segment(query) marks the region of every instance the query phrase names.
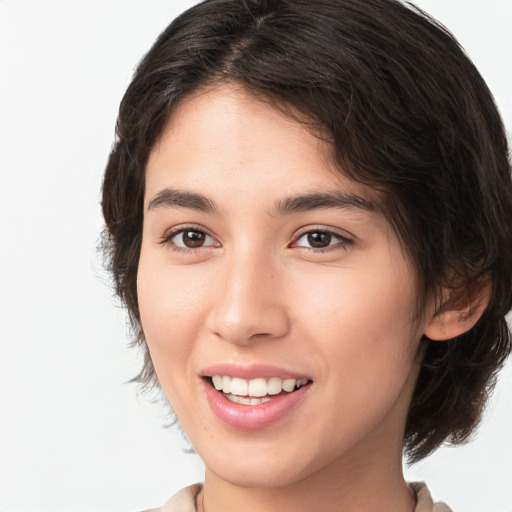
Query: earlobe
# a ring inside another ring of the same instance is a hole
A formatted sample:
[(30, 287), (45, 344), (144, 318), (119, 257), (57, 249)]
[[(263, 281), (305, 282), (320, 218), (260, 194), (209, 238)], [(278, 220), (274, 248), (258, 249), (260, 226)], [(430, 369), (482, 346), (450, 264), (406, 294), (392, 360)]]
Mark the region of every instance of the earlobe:
[(489, 275), (484, 275), (474, 282), (470, 288), (452, 289), (443, 289), (441, 305), (435, 310), (431, 314), (425, 325), (424, 335), (431, 340), (441, 341), (454, 338), (470, 330), (477, 322), (485, 311), (490, 300), (492, 289), (492, 284)]

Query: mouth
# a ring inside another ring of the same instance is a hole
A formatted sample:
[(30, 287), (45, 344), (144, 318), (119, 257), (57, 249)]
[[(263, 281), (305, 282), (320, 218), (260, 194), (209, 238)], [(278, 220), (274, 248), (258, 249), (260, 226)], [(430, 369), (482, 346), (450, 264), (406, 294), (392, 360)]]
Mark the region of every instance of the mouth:
[(270, 402), (274, 397), (290, 394), (305, 386), (311, 384), (310, 380), (306, 378), (297, 379), (291, 378), (284, 379), (276, 377), (265, 378), (261, 377), (248, 380), (243, 378), (226, 375), (214, 375), (207, 378), (215, 389), (223, 394), (224, 397), (231, 402), (243, 405), (255, 406)]
[[(223, 423), (238, 430), (260, 430), (284, 421), (304, 401), (314, 381), (301, 375), (293, 375), (282, 371), (270, 372), (270, 367), (262, 367), (243, 370), (232, 370), (233, 376), (227, 367), (219, 367), (214, 370), (202, 375), (206, 397), (211, 410)], [(271, 374), (281, 373), (280, 377)], [(244, 373), (248, 378), (243, 378)]]

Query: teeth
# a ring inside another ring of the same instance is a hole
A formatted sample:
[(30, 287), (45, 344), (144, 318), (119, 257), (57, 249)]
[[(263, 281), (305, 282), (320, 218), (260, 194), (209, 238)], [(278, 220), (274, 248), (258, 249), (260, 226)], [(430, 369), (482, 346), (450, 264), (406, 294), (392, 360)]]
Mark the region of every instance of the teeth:
[(262, 378), (256, 378), (258, 379), (253, 379), (249, 381), (248, 388), (248, 395), (255, 397), (263, 397), (267, 395), (267, 390), (268, 388), (266, 380)]
[(212, 377), (212, 381), (214, 385), (215, 389), (220, 390), (223, 388), (223, 377), (221, 376), (216, 375)]
[(268, 386), (267, 390), (269, 395), (275, 395), (281, 393), (282, 389), (282, 379), (274, 377), (270, 378), (268, 382)]
[(255, 398), (248, 398), (235, 395), (231, 394), (227, 394), (226, 397), (229, 400), (235, 403), (246, 405), (259, 405), (267, 402), (271, 399), (267, 397)]
[[(244, 396), (248, 395), (248, 384), (249, 384), (247, 380), (239, 378), (232, 378), (231, 381), (230, 389), (230, 393), (234, 394), (235, 395)], [(227, 377), (223, 377), (224, 380)]]
[(295, 379), (285, 379), (282, 384), (282, 386), (283, 390), (287, 392), (291, 392), (295, 389), (296, 381)]
[[(259, 400), (267, 395), (276, 395), (282, 392), (291, 392), (307, 384), (308, 379), (282, 379), (275, 377), (269, 379), (259, 378), (248, 380), (236, 377), (215, 375), (211, 378), (215, 388), (227, 395), (228, 399), (237, 403), (243, 403), (249, 405), (253, 405), (263, 403), (270, 399)], [(257, 403), (251, 404), (249, 399), (244, 399), (240, 397), (254, 397)], [(244, 401), (238, 401), (239, 398)]]
[(223, 376), (222, 379), (222, 389), (224, 393), (230, 393), (231, 391), (231, 378), (228, 376)]

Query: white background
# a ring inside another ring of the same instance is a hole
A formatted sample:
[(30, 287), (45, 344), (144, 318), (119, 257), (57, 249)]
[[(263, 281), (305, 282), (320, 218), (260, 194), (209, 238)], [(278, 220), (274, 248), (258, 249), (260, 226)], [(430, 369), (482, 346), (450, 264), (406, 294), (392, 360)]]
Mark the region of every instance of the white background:
[[(117, 107), (136, 63), (169, 21), (194, 1), (147, 1), (0, 0), (0, 406), (0, 512), (50, 511), (128, 512), (162, 504), (177, 488), (202, 479), (201, 463), (196, 456), (182, 453), (187, 446), (176, 429), (161, 429), (165, 416), (163, 409), (137, 398), (135, 385), (125, 384), (138, 370), (137, 354), (126, 347), (125, 313), (115, 306), (95, 249), (102, 223), (99, 205), (101, 177), (113, 137)], [(434, 457), (406, 471), (409, 479), (425, 479), (436, 497), (446, 501), (458, 512), (512, 512), (512, 368), (510, 363), (502, 375), (477, 440), (464, 448), (442, 448)], [(417, 3), (448, 26), (459, 38), (493, 90), (510, 134), (512, 121), (512, 0), (423, 0)]]

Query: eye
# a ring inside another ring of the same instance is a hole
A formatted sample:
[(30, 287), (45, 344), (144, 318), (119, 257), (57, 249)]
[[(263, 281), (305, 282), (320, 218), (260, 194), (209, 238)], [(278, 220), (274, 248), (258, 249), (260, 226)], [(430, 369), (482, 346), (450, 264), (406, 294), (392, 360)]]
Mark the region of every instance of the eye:
[(220, 244), (211, 236), (201, 230), (192, 228), (184, 228), (171, 233), (163, 238), (162, 243), (171, 243), (175, 248), (182, 249), (197, 249), (205, 247), (218, 247)]
[(302, 247), (315, 250), (327, 249), (331, 247), (340, 246), (351, 244), (353, 240), (328, 230), (320, 230), (316, 229), (302, 234), (293, 245), (296, 247)]

